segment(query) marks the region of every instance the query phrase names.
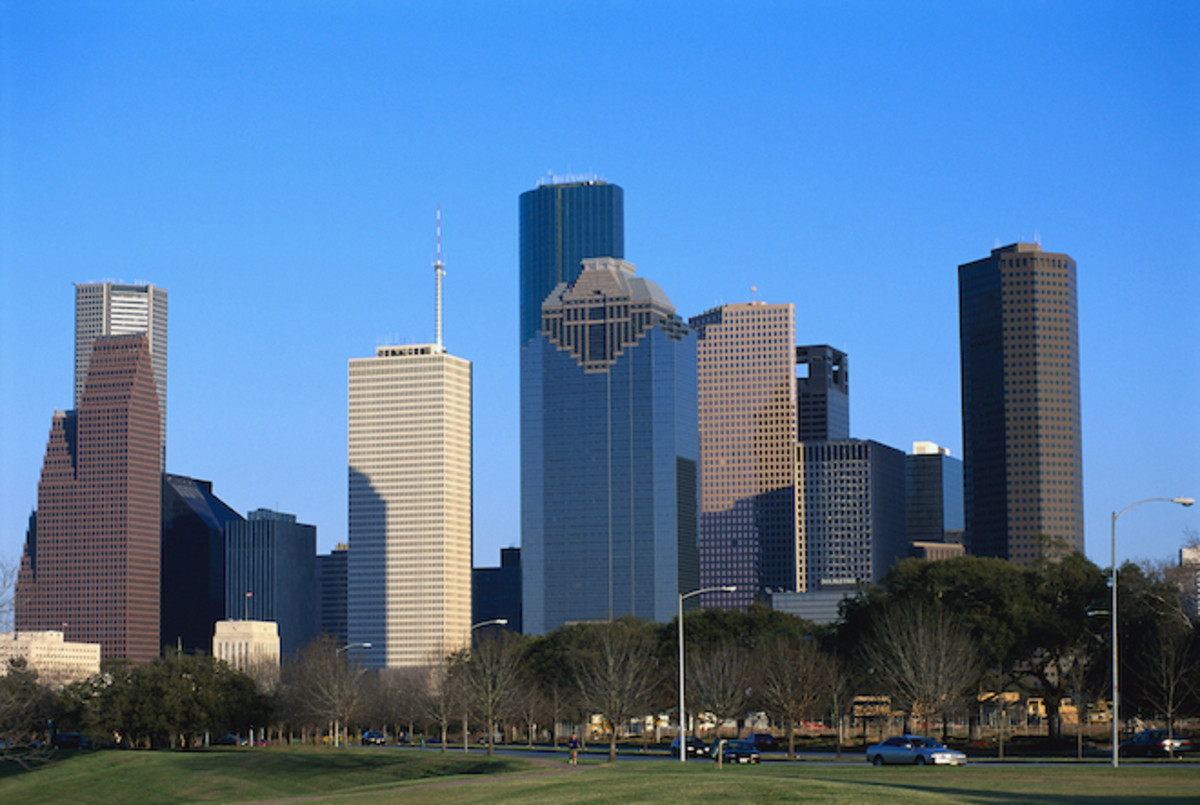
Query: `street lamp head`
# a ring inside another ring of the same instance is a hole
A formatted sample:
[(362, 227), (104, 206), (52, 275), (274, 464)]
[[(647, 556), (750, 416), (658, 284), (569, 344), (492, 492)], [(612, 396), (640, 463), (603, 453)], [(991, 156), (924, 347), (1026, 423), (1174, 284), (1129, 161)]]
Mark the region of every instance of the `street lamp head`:
[(731, 593), (737, 591), (737, 586), (725, 586), (721, 588), (722, 591)]
[(1185, 507), (1191, 507), (1195, 502), (1194, 498), (1188, 497), (1177, 497), (1172, 499), (1172, 502), (1179, 504)]

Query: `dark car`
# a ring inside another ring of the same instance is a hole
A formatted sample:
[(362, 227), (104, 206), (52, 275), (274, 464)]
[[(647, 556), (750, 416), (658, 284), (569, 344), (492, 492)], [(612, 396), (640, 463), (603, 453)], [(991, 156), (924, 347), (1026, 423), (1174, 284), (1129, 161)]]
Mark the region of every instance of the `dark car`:
[(235, 746), (246, 745), (248, 741), (234, 734), (225, 734), (213, 740), (212, 744), (216, 746)]
[(711, 756), (716, 759), (720, 750), (722, 762), (756, 764), (760, 763), (760, 754), (753, 744), (745, 740), (716, 741), (710, 751)]
[(384, 745), (386, 742), (386, 738), (383, 732), (376, 730), (369, 730), (362, 733), (361, 742), (362, 745)]
[[(704, 742), (697, 738), (689, 736), (686, 740), (686, 755), (689, 757), (707, 757), (709, 754), (709, 748)], [(677, 737), (671, 742), (671, 754), (675, 757), (679, 757), (679, 738)]]
[(755, 746), (760, 752), (765, 751), (778, 751), (780, 746), (776, 738), (772, 735), (768, 733), (756, 733), (749, 736), (747, 740)]
[(91, 747), (90, 740), (85, 736), (80, 733), (68, 732), (56, 733), (52, 741), (52, 745), (56, 748), (63, 749), (88, 749)]
[(1152, 729), (1139, 732), (1131, 739), (1119, 744), (1119, 755), (1130, 757), (1139, 756), (1150, 757), (1162, 757), (1192, 751), (1193, 747), (1192, 741), (1166, 729)]

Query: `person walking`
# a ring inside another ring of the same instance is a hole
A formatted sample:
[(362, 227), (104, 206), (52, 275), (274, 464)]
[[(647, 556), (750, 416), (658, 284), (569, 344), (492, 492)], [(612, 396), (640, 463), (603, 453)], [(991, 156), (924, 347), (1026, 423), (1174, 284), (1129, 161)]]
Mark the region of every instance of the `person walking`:
[(573, 733), (568, 744), (570, 753), (570, 765), (574, 766), (578, 764), (578, 754), (580, 747), (580, 743), (576, 734)]

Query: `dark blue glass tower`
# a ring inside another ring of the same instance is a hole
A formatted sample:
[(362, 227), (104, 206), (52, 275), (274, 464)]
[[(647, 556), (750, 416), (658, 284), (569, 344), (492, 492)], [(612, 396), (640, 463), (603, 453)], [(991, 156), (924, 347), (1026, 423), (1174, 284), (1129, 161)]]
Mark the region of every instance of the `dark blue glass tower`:
[(696, 339), (656, 284), (634, 276), (634, 267), (622, 261), (603, 258), (587, 261), (577, 280), (557, 286), (546, 301), (541, 330), (522, 351), (522, 551), (524, 632), (537, 635), (569, 622), (603, 620), (628, 615), (665, 622), (675, 615), (679, 591), (695, 589), (699, 579), (696, 542), (698, 441), (696, 381)]
[(520, 344), (522, 348), (541, 330), (541, 304), (560, 282), (572, 283), (579, 276), (582, 259), (597, 257), (624, 258), (623, 189), (616, 185), (593, 181), (544, 184), (520, 195)]

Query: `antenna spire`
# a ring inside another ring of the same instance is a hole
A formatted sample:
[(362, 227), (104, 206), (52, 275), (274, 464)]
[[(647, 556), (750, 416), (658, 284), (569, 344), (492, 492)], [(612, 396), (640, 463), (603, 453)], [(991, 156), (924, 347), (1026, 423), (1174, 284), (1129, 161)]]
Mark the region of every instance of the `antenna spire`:
[(440, 204), (438, 204), (436, 214), (436, 238), (437, 246), (436, 257), (434, 265), (436, 289), (435, 316), (435, 328), (436, 344), (439, 349), (443, 346), (442, 327), (442, 280), (445, 272), (441, 249), (441, 227)]

